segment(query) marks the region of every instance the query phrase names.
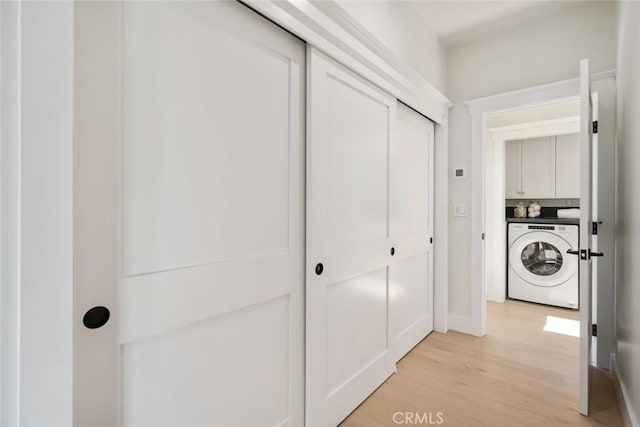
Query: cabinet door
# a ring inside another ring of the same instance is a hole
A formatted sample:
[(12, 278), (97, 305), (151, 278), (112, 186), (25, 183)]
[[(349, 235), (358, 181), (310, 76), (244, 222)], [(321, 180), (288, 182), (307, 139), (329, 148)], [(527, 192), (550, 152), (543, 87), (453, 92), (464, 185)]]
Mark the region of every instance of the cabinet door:
[(520, 191), (521, 193), (521, 183), (520, 162), (521, 158), (520, 153), (521, 145), (521, 141), (505, 141), (505, 197), (508, 199), (514, 199), (521, 198)]
[(579, 134), (577, 134), (561, 135), (556, 137), (556, 197), (561, 198), (580, 198), (580, 157)]
[(551, 198), (555, 197), (555, 137), (545, 137), (528, 139), (522, 141), (521, 180), (522, 178), (521, 197), (528, 199), (536, 199)]

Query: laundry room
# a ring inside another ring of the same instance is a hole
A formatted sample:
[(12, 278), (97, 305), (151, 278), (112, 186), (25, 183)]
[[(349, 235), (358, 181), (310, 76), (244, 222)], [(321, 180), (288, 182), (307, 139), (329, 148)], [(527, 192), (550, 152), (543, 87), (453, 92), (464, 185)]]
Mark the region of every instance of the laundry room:
[[(611, 147), (614, 136), (608, 127), (598, 130), (597, 123), (593, 125), (593, 145), (591, 166), (593, 173), (591, 200), (581, 200), (582, 190), (581, 167), (582, 158), (580, 137), (581, 109), (579, 96), (564, 96), (560, 87), (546, 89), (558, 96), (539, 102), (539, 93), (522, 94), (519, 100), (509, 99), (510, 106), (500, 106), (501, 99), (492, 100), (493, 111), (484, 115), (483, 207), (484, 254), (482, 266), (484, 270), (485, 318), (487, 335), (512, 340), (521, 340), (531, 353), (539, 356), (552, 350), (558, 364), (558, 375), (568, 382), (576, 382), (579, 348), (581, 304), (591, 306), (592, 339), (591, 352), (595, 365), (608, 367), (612, 332), (612, 294), (613, 249), (610, 244), (611, 225), (614, 217), (613, 201), (608, 194), (613, 192), (615, 181), (607, 172), (615, 157)], [(582, 209), (590, 209), (594, 225), (589, 232), (594, 243), (590, 253), (592, 300), (588, 301), (580, 292), (580, 261), (581, 254), (580, 215)], [(603, 76), (594, 83), (595, 104), (599, 106), (601, 115), (608, 115), (610, 76)]]

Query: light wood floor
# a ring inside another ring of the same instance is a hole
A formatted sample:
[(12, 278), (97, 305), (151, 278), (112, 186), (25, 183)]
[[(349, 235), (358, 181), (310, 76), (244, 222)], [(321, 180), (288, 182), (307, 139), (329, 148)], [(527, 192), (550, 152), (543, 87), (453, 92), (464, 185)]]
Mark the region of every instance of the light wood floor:
[(488, 335), (482, 339), (450, 331), (446, 334), (432, 333), (399, 362), (397, 373), (390, 378), (343, 422), (342, 426), (394, 426), (393, 417), (396, 412), (431, 413), (434, 421), (438, 412), (442, 412), (445, 426), (564, 426), (603, 425), (608, 427), (623, 426), (613, 385), (608, 373), (594, 369), (592, 388), (591, 415), (586, 418), (577, 412), (578, 364), (578, 338), (556, 333), (542, 331), (548, 316), (578, 320), (576, 312), (533, 304), (508, 300), (504, 304), (488, 303)]

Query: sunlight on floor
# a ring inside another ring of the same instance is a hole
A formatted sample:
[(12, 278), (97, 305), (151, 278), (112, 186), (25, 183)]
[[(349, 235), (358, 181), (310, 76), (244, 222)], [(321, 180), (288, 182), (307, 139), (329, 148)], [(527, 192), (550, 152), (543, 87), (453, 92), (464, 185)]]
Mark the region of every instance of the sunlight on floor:
[(553, 316), (546, 316), (546, 323), (543, 328), (544, 331), (549, 332), (567, 335), (569, 336), (578, 337), (580, 336), (580, 322), (576, 320), (567, 319)]

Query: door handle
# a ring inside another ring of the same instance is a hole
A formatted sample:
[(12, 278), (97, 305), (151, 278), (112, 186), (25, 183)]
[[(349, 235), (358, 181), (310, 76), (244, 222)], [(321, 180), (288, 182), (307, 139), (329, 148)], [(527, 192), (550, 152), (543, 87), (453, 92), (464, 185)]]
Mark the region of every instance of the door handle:
[(581, 251), (568, 249), (566, 253), (569, 254), (575, 255), (579, 255), (583, 260), (587, 260), (593, 257), (603, 257), (605, 253), (601, 252), (592, 252), (590, 249), (589, 251), (583, 250)]

